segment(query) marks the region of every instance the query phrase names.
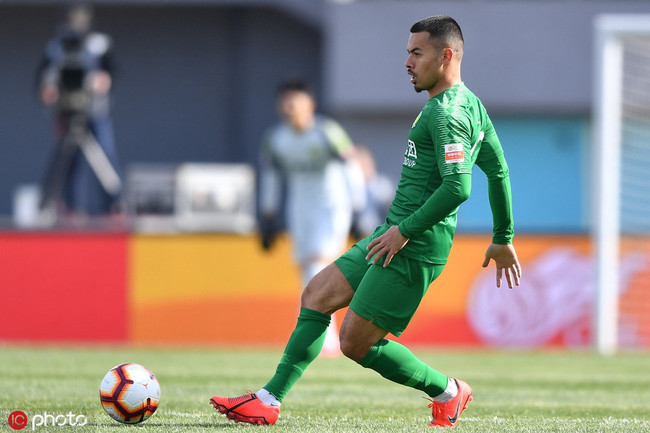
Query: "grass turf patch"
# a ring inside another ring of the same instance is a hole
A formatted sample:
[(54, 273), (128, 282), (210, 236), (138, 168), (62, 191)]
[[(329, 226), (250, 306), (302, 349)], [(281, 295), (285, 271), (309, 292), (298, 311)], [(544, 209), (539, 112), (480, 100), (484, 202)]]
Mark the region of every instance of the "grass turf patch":
[[(211, 395), (238, 396), (250, 388), (256, 392), (273, 373), (281, 350), (207, 349), (167, 349), (103, 347), (41, 347), (7, 346), (0, 348), (0, 423), (7, 427), (9, 414), (15, 410), (23, 410), (31, 421), (36, 414), (83, 414), (89, 422), (85, 427), (63, 426), (35, 427), (35, 431), (117, 432), (124, 430), (146, 432), (252, 431), (253, 426), (233, 423), (217, 413), (208, 402)], [(554, 352), (429, 351), (417, 349), (413, 352), (430, 365), (448, 375), (463, 378), (473, 387), (475, 400), (462, 415), (456, 432), (650, 432), (650, 358), (647, 354), (631, 353), (605, 358), (590, 353)], [(344, 358), (322, 358), (315, 361), (284, 401), (280, 418), (272, 432), (397, 432), (430, 431), (427, 427), (431, 414), (421, 392), (394, 384)], [(162, 390), (161, 407), (149, 420), (138, 426), (121, 425), (108, 417), (99, 404), (99, 385), (106, 371), (123, 362), (138, 362), (150, 368), (158, 377)], [(31, 423), (24, 431), (32, 431)]]

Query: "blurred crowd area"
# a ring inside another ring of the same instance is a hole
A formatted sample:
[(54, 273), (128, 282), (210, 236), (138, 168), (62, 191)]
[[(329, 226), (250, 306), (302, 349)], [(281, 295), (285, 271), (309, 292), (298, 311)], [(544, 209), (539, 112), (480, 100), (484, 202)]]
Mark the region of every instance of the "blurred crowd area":
[[(328, 1), (306, 2), (279, 0), (233, 2), (113, 1), (92, 2), (94, 31), (110, 36), (115, 67), (111, 93), (111, 111), (121, 190), (121, 218), (106, 218), (72, 212), (54, 221), (38, 215), (56, 142), (52, 122), (52, 107), (45, 107), (35, 88), (35, 77), (49, 41), (64, 22), (70, 1), (6, 1), (0, 3), (0, 35), (5, 42), (0, 47), (3, 69), (0, 84), (0, 141), (2, 145), (0, 199), (0, 215), (4, 229), (116, 227), (145, 231), (252, 231), (257, 217), (258, 155), (264, 131), (275, 122), (275, 87), (284, 79), (300, 76), (310, 80), (319, 101), (319, 110), (340, 122), (354, 141), (368, 147), (378, 170), (389, 182), (397, 182), (408, 127), (425, 101), (413, 92), (404, 69), (406, 27), (421, 16), (443, 13), (454, 16), (465, 29), (467, 55), (464, 64), (464, 80), (489, 108), (510, 164), (518, 232), (584, 232), (589, 230), (592, 138), (593, 20), (601, 13), (650, 13), (649, 1), (525, 1), (410, 2), (406, 1)], [(485, 182), (477, 176), (471, 198), (460, 212), (459, 231), (486, 232), (491, 230)], [(558, 47), (571, 47), (570, 55)]]

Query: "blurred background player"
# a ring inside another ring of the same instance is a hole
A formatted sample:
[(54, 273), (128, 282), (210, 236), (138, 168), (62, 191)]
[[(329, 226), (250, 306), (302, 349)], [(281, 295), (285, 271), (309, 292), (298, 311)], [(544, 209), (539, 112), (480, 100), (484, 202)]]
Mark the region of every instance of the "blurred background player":
[[(277, 106), (282, 122), (274, 127), (266, 134), (261, 153), (260, 198), (261, 227), (262, 241), (265, 249), (271, 248), (280, 226), (282, 192), (286, 190), (286, 214), (288, 230), (292, 240), (294, 257), (301, 269), (303, 287), (315, 275), (346, 248), (354, 210), (363, 208), (365, 198), (363, 174), (355, 159), (355, 146), (346, 132), (337, 122), (316, 113), (316, 101), (311, 88), (303, 81), (295, 80), (282, 83), (277, 90)], [(328, 329), (323, 354), (332, 356), (340, 353), (335, 322)]]
[(355, 148), (355, 159), (361, 169), (363, 175), (365, 191), (365, 199), (364, 206), (355, 212), (353, 221), (352, 234), (356, 241), (371, 234), (375, 228), (383, 223), (393, 198), (395, 189), (395, 185), (388, 176), (378, 171), (372, 151), (367, 146), (357, 144)]
[[(47, 201), (56, 201), (57, 206), (64, 205), (64, 209), (77, 213), (103, 214), (120, 210), (120, 196), (121, 186), (119, 180), (112, 122), (110, 114), (111, 104), (110, 92), (112, 87), (114, 69), (111, 38), (105, 34), (91, 31), (93, 12), (89, 5), (77, 4), (67, 9), (66, 22), (59, 27), (55, 36), (47, 43), (44, 56), (39, 65), (37, 73), (40, 100), (44, 105), (56, 107), (54, 131), (57, 144), (49, 171), (45, 181), (42, 208), (48, 205)], [(94, 158), (84, 155), (91, 146)], [(88, 164), (91, 159), (95, 165)], [(81, 145), (88, 145), (84, 150)]]

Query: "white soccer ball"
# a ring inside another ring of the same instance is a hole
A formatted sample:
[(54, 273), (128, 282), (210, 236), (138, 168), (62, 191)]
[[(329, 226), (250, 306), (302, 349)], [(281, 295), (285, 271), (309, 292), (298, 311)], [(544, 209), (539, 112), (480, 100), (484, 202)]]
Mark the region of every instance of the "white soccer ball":
[(133, 424), (139, 423), (147, 419), (155, 412), (159, 405), (161, 393), (159, 382), (153, 373), (145, 367), (136, 363), (126, 363), (114, 366), (104, 377), (100, 386), (100, 400), (103, 408), (108, 415), (115, 420), (122, 423)]

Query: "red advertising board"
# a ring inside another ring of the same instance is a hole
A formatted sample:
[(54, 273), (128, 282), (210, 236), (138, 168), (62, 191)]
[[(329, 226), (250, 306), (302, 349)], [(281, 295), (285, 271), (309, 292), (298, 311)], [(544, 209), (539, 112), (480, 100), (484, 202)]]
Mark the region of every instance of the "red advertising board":
[[(131, 234), (4, 233), (0, 238), (0, 341), (127, 342), (141, 344), (192, 344), (283, 345), (295, 325), (301, 288), (298, 270), (291, 258), (289, 238), (281, 237), (272, 253), (261, 250), (257, 237), (217, 234), (156, 236)], [(516, 247), (523, 269), (522, 285), (512, 290), (496, 287), (494, 265), (487, 269), (481, 267), (484, 252), (490, 241), (490, 236), (459, 236), (455, 240), (449, 261), (442, 275), (430, 288), (411, 323), (399, 340), (408, 344), (510, 347), (585, 346), (591, 344), (594, 289), (594, 268), (589, 239), (585, 236), (517, 236)], [(636, 241), (635, 246), (623, 248), (621, 257), (620, 341), (633, 346), (650, 347), (650, 253), (649, 242)]]
[(101, 234), (5, 233), (0, 235), (0, 341), (124, 341), (127, 334), (126, 274), (127, 270), (127, 235)]

